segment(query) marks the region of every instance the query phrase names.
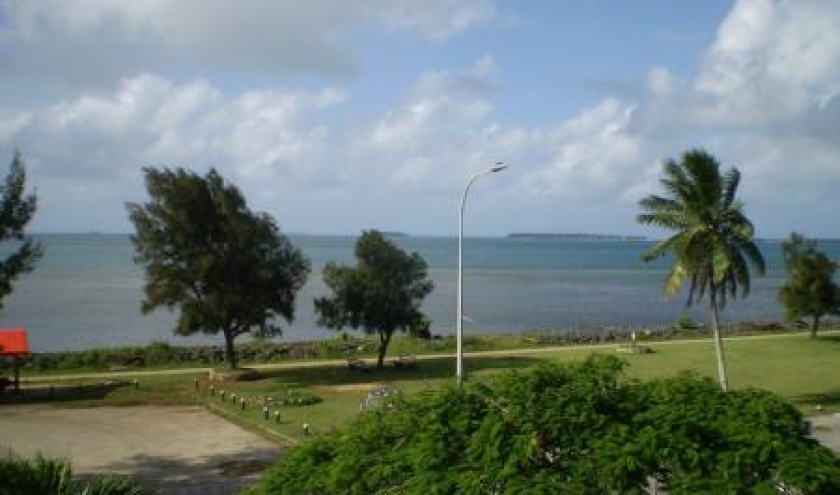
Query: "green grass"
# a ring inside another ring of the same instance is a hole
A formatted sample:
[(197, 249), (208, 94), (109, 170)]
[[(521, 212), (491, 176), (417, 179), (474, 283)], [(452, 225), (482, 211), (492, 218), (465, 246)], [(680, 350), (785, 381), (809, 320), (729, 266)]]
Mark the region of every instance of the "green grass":
[[(262, 380), (217, 384), (216, 389), (224, 389), (248, 400), (244, 411), (236, 404), (208, 396), (207, 374), (139, 375), (139, 388), (135, 389), (130, 373), (120, 374), (118, 383), (107, 386), (100, 380), (61, 381), (66, 392), (50, 400), (73, 406), (153, 404), (158, 405), (191, 404), (211, 404), (214, 410), (244, 426), (272, 437), (293, 441), (303, 436), (302, 425), (307, 422), (315, 433), (345, 424), (358, 414), (360, 403), (372, 387), (384, 383), (410, 394), (446, 383), (453, 383), (454, 357), (426, 357), (418, 360), (416, 369), (401, 369), (390, 366), (382, 370), (350, 371), (344, 363), (296, 366), (292, 363), (284, 367), (264, 370)], [(757, 387), (769, 390), (786, 397), (808, 414), (813, 414), (818, 404), (826, 411), (840, 411), (840, 336), (831, 334), (814, 340), (803, 334), (726, 341), (731, 387), (736, 388)], [(711, 338), (700, 341), (647, 342), (654, 352), (646, 354), (626, 354), (628, 378), (644, 380), (670, 376), (687, 370), (715, 378), (715, 354)], [(492, 354), (466, 355), (464, 364), (470, 380), (481, 380), (505, 370), (527, 368), (542, 362), (564, 362), (583, 359), (593, 352), (616, 353), (616, 344), (593, 347), (567, 347), (529, 351), (514, 349), (503, 355)], [(323, 399), (321, 403), (297, 407), (270, 407), (271, 419), (264, 421), (262, 409), (264, 397), (284, 398), (290, 389), (313, 394)], [(280, 423), (275, 425), (274, 410), (280, 410)], [(0, 397), (0, 403), (16, 400), (7, 395)], [(194, 381), (198, 376), (200, 380), (198, 393)], [(43, 393), (49, 384), (39, 384)]]

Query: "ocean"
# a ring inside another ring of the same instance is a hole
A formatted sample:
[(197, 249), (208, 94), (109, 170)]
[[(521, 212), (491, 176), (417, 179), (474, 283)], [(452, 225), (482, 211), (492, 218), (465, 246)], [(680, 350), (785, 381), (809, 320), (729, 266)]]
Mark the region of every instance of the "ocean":
[[(667, 259), (645, 265), (640, 256), (652, 243), (648, 241), (568, 240), (533, 238), (465, 238), (465, 333), (518, 333), (536, 330), (557, 331), (673, 324), (683, 313), (696, 321), (707, 321), (706, 302), (686, 311), (684, 293), (665, 300), (661, 285), (667, 269)], [(164, 310), (145, 315), (140, 312), (145, 271), (133, 262), (134, 249), (127, 234), (52, 234), (35, 236), (44, 244), (45, 255), (33, 272), (20, 278), (0, 313), (1, 327), (26, 327), (33, 351), (52, 351), (145, 344), (161, 340), (174, 344), (221, 343), (220, 336), (173, 336), (171, 329), (176, 316)], [(354, 236), (291, 235), (291, 239), (311, 261), (312, 269), (308, 283), (298, 295), (295, 322), (284, 329), (283, 340), (312, 340), (332, 337), (333, 332), (317, 327), (312, 299), (328, 294), (319, 276), (326, 262), (353, 263)], [(436, 287), (423, 306), (432, 321), (432, 333), (454, 334), (457, 272), (457, 239), (453, 237), (423, 237), (407, 236), (393, 238), (404, 249), (418, 252), (427, 262)], [(782, 310), (776, 294), (784, 279), (780, 243), (763, 241), (760, 245), (769, 267), (765, 278), (754, 277), (751, 293), (746, 299), (731, 300), (721, 315), (725, 321), (782, 321)], [(833, 257), (840, 251), (840, 241), (820, 244)]]

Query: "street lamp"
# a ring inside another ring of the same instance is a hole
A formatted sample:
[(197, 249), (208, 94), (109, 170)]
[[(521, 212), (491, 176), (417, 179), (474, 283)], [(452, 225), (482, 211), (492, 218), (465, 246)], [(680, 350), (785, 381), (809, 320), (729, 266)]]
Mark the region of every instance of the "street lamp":
[(502, 163), (498, 162), (492, 167), (476, 173), (471, 176), (463, 192), (460, 205), (459, 216), (458, 259), (457, 303), (456, 338), (457, 343), (456, 358), (456, 372), (457, 382), (460, 387), (463, 380), (463, 321), (464, 317), (463, 312), (463, 233), (464, 213), (467, 196), (472, 185), (479, 177), (502, 171), (508, 167)]

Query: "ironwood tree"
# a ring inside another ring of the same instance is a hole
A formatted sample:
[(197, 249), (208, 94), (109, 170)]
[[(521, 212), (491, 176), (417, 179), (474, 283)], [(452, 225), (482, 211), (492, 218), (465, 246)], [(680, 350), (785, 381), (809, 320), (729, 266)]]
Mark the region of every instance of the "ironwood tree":
[(319, 324), (337, 330), (348, 327), (379, 336), (377, 367), (382, 368), (390, 341), (396, 331), (409, 332), (416, 327), (418, 334), (428, 321), (420, 309), (421, 302), (433, 289), (433, 283), (427, 276), (427, 264), (419, 254), (404, 251), (377, 230), (363, 232), (355, 246), (357, 266), (346, 266), (329, 262), (323, 270), (323, 281), (333, 294), (328, 297), (315, 298), (315, 306)]
[(161, 307), (180, 310), (174, 333), (179, 335), (223, 333), (226, 359), (231, 368), (238, 367), (233, 340), (242, 334), (275, 335), (282, 333), (281, 320), (293, 322), (296, 296), (305, 283), (309, 272), (309, 263), (302, 253), (279, 229), (274, 219), (269, 214), (252, 212), (237, 187), (227, 182), (214, 169), (204, 176), (182, 169), (163, 169), (145, 168), (144, 173), (150, 201), (144, 204), (127, 204), (130, 219), (137, 231), (131, 238), (137, 253), (134, 260), (146, 267), (145, 297), (141, 310), (148, 312)]
[(792, 233), (790, 237), (783, 245), (784, 262), (788, 277), (779, 291), (779, 297), (785, 309), (785, 315), (788, 320), (795, 320), (805, 317), (811, 317), (811, 338), (816, 337), (822, 316), (840, 314), (840, 288), (833, 280), (838, 264), (817, 248), (816, 241), (807, 239), (796, 233)]
[(42, 246), (25, 233), (25, 229), (35, 214), (37, 206), (37, 199), (35, 194), (25, 195), (26, 181), (26, 168), (22, 154), (16, 150), (4, 183), (0, 187), (0, 242), (11, 243), (8, 256), (0, 262), (0, 309), (4, 300), (13, 290), (13, 283), (21, 274), (31, 272), (43, 254)]

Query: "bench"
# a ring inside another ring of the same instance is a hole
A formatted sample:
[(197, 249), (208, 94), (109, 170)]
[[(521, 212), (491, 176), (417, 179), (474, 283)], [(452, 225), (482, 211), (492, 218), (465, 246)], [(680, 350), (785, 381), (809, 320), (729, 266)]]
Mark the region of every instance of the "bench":
[(348, 367), (350, 370), (356, 370), (367, 371), (368, 369), (367, 363), (363, 360), (358, 358), (353, 357), (347, 359)]
[(415, 368), (417, 363), (416, 358), (410, 355), (402, 355), (393, 361), (394, 366), (398, 368)]

